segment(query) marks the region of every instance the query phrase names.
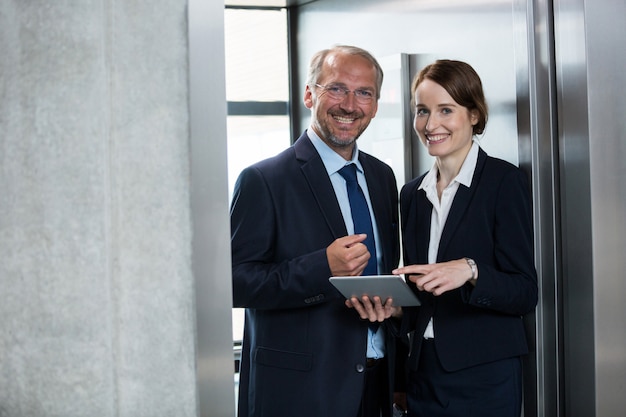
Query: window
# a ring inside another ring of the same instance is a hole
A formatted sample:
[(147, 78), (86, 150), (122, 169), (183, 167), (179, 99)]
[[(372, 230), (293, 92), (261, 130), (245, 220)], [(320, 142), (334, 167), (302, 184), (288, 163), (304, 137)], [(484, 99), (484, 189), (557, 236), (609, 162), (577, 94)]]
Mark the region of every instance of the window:
[(227, 9), (225, 15), (226, 93), (228, 104), (227, 132), (228, 136), (228, 158), (229, 190), (231, 194), (237, 177), (242, 169), (257, 161), (276, 154), (290, 145), (289, 95), (287, 20), (285, 9)]
[[(290, 146), (289, 91), (289, 83), (287, 13), (285, 9), (247, 9), (225, 8), (225, 43), (226, 95), (228, 103), (227, 127), (229, 199), (231, 199), (235, 182), (241, 170), (257, 161), (274, 155)], [(243, 309), (234, 308), (233, 313), (233, 338), (235, 345), (241, 342), (243, 335)]]

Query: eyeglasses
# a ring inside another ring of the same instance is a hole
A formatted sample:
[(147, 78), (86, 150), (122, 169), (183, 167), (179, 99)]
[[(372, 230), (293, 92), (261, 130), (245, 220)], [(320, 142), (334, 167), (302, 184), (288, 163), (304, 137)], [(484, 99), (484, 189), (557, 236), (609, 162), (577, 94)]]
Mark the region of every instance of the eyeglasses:
[(372, 91), (363, 89), (356, 89), (352, 91), (342, 86), (338, 85), (325, 85), (315, 84), (315, 86), (324, 89), (328, 94), (332, 98), (338, 100), (344, 100), (351, 91), (353, 93), (356, 101), (361, 104), (368, 104), (372, 102), (374, 98), (374, 94)]

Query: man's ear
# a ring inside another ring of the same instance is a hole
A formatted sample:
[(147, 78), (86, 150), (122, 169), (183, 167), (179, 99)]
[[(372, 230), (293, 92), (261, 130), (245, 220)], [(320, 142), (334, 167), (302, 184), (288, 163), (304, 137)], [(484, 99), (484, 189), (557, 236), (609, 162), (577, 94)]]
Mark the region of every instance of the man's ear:
[(304, 92), (303, 101), (304, 105), (310, 110), (313, 106), (313, 93), (309, 86), (307, 85)]

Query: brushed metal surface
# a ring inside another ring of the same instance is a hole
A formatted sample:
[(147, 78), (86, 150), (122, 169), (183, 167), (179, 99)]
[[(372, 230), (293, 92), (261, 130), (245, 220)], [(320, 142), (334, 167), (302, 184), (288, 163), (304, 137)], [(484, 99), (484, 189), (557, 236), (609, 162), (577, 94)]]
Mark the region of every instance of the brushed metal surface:
[(196, 366), (198, 415), (202, 417), (231, 417), (235, 415), (234, 366), (232, 332), (232, 291), (231, 276), (226, 155), (226, 101), (224, 85), (224, 22), (223, 5), (218, 2), (197, 0), (190, 0), (188, 6), (189, 32), (190, 116), (191, 140), (191, 210), (193, 228), (192, 250), (195, 287), (196, 329)]
[(624, 50), (626, 42), (626, 31), (619, 22), (626, 12), (626, 3), (607, 0), (589, 2), (581, 0), (563, 0), (555, 3), (555, 31), (559, 110), (559, 140), (563, 205), (561, 214), (563, 223), (563, 254), (566, 326), (564, 331), (566, 352), (564, 359), (567, 415), (572, 417), (621, 415), (626, 405), (624, 390), (626, 383), (626, 304), (623, 299), (626, 292), (625, 270), (626, 224), (624, 217), (626, 210), (626, 148), (624, 140), (626, 103), (623, 96), (623, 87), (626, 83)]

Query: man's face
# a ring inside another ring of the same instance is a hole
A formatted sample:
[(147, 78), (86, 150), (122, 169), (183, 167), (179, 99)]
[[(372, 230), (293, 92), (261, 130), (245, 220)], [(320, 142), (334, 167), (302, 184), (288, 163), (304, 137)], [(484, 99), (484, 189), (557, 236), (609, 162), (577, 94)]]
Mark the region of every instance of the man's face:
[(318, 82), (319, 86), (307, 86), (304, 98), (304, 103), (312, 112), (312, 127), (324, 142), (339, 153), (349, 151), (350, 156), (356, 139), (363, 133), (376, 113), (377, 107), (376, 71), (374, 66), (363, 57), (343, 54), (330, 54), (324, 61), (322, 73)]

